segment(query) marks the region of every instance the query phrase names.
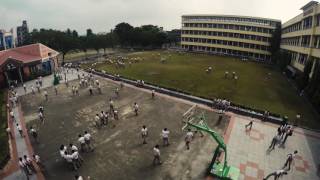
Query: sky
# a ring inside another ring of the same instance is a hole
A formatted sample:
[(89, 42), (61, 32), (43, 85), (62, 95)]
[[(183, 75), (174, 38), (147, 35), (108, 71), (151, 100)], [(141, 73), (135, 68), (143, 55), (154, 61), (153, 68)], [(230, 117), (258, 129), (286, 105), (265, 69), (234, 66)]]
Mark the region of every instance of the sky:
[(87, 28), (91, 28), (94, 33), (105, 32), (110, 31), (117, 24), (121, 22), (126, 22), (134, 26), (149, 24), (157, 25), (167, 30), (181, 27), (181, 16), (185, 14), (214, 14), (237, 15), (253, 16), (278, 19), (284, 22), (294, 17), (303, 11), (299, 9), (310, 0), (0, 0), (0, 29), (4, 29), (9, 30), (21, 24), (23, 20), (27, 20), (30, 29), (37, 28), (49, 28), (63, 30), (68, 28), (77, 30), (80, 34), (84, 34)]

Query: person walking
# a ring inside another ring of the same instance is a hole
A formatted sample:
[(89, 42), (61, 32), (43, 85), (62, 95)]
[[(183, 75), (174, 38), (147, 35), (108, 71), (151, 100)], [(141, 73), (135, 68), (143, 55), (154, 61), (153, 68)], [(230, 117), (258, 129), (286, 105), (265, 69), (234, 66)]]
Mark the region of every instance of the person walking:
[(48, 92), (45, 90), (44, 92), (45, 100), (48, 101)]
[(281, 170), (278, 170), (269, 174), (264, 178), (262, 179), (265, 180), (266, 180), (273, 176), (274, 176), (274, 180), (277, 180), (284, 175), (287, 175), (287, 171), (283, 170), (284, 169), (279, 169)]
[(119, 98), (120, 94), (119, 96), (119, 88), (116, 88), (115, 93), (117, 98)]
[(81, 167), (82, 163), (82, 162), (79, 157), (79, 152), (74, 150), (71, 151), (72, 160), (76, 167), (79, 168)]
[(281, 145), (284, 146), (286, 142), (288, 137), (293, 135), (293, 131), (291, 126), (288, 126), (286, 131), (285, 132), (284, 138), (283, 139)]
[(291, 168), (291, 165), (298, 152), (296, 149), (294, 152), (287, 155), (287, 159), (282, 169), (288, 168), (287, 169), (288, 172)]
[(161, 133), (163, 141), (163, 146), (169, 146), (169, 133), (170, 133), (168, 129), (166, 128), (165, 127), (162, 131), (162, 135)]
[(114, 103), (112, 99), (110, 97), (109, 102), (109, 106), (110, 108), (109, 113), (112, 113), (114, 110)]
[(46, 170), (45, 166), (42, 162), (39, 155), (34, 154), (33, 156), (33, 160), (38, 166), (42, 172)]
[(29, 169), (34, 173), (38, 172), (36, 170), (36, 169), (33, 164), (32, 160), (26, 155), (24, 155), (24, 160), (26, 164), (28, 169)]
[(75, 175), (75, 180), (84, 180), (82, 176), (78, 175)]
[(54, 90), (56, 95), (58, 95), (58, 91), (57, 86), (54, 86)]
[(10, 127), (6, 128), (6, 130), (7, 134), (10, 139), (13, 137), (12, 134)]
[(13, 122), (15, 122), (15, 117), (13, 111), (11, 110), (9, 114), (12, 121)]
[(92, 138), (91, 134), (86, 131), (85, 130), (84, 135), (85, 143), (87, 147), (87, 150), (91, 151), (89, 150), (93, 151), (93, 149), (91, 145), (91, 142)]
[(42, 112), (39, 112), (38, 116), (41, 123), (44, 124), (44, 116)]
[(21, 170), (26, 176), (27, 178), (27, 180), (29, 180), (29, 176), (32, 175), (29, 171), (26, 164), (20, 156), (19, 159), (18, 163)]
[(27, 92), (27, 89), (25, 84), (23, 84), (23, 88), (26, 95)]
[(36, 129), (31, 126), (30, 129), (30, 134), (31, 134), (33, 138), (36, 143), (39, 143), (38, 138), (38, 134), (36, 130)]
[(148, 135), (148, 130), (145, 125), (143, 125), (141, 131), (141, 135), (143, 140), (143, 144), (147, 144), (146, 139)]
[(151, 95), (152, 95), (152, 99), (155, 99), (155, 90), (152, 90)]
[(251, 131), (253, 125), (253, 121), (250, 121), (249, 123), (245, 125), (245, 130), (247, 131)]
[(160, 152), (159, 145), (158, 144), (154, 146), (153, 151), (154, 158), (153, 161), (153, 165), (157, 165), (158, 163), (158, 165), (162, 164), (160, 156)]
[(193, 137), (193, 133), (189, 127), (187, 134), (186, 132), (185, 141), (187, 149), (188, 151), (190, 148), (190, 142), (192, 141)]
[(139, 105), (135, 102), (134, 105), (134, 111), (136, 116), (138, 116)]
[(273, 150), (275, 146), (280, 140), (281, 133), (280, 135), (279, 133), (275, 136), (274, 136), (269, 147), (269, 150)]
[(84, 152), (85, 150), (86, 144), (84, 136), (83, 137), (80, 133), (78, 136), (78, 143), (79, 141), (81, 151)]
[(24, 137), (23, 132), (21, 125), (20, 126), (17, 122), (16, 127), (19, 133), (22, 138)]

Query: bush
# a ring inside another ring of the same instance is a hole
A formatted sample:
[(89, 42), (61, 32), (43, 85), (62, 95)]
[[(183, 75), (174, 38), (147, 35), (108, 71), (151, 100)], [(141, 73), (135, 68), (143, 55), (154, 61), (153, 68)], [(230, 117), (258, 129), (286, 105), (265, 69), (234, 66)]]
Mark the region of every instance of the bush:
[(59, 83), (59, 77), (55, 74), (54, 73), (54, 78), (53, 85), (58, 85)]
[(9, 150), (8, 137), (6, 132), (7, 124), (7, 118), (6, 105), (5, 107), (6, 101), (6, 94), (3, 90), (1, 91), (0, 92), (0, 103), (1, 101), (0, 115), (1, 119), (0, 120), (0, 129), (1, 127), (0, 134), (0, 169), (1, 169), (5, 166), (8, 161), (10, 157)]

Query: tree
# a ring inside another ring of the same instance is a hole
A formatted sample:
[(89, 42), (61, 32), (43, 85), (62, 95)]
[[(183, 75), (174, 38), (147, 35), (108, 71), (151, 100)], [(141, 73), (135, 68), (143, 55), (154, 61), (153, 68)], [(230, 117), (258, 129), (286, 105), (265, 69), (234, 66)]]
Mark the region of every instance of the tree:
[(282, 71), (286, 69), (287, 65), (289, 65), (291, 61), (291, 57), (289, 53), (286, 51), (278, 51), (275, 55), (274, 59), (275, 58), (277, 59), (276, 63), (277, 61), (277, 64)]
[(309, 81), (309, 79), (313, 64), (313, 59), (309, 58), (311, 59), (308, 59), (305, 65), (304, 70), (302, 74), (302, 75), (297, 78), (297, 84), (300, 90), (302, 90), (308, 85)]
[(103, 41), (105, 40), (102, 34), (100, 35), (93, 35), (95, 34), (88, 36), (87, 35), (89, 46), (97, 51), (98, 54), (99, 52), (99, 51), (102, 47), (103, 49), (103, 43), (104, 43)]
[(85, 53), (86, 59), (87, 57), (87, 49), (89, 49), (88, 41), (86, 36), (80, 36), (79, 39), (79, 49), (83, 51)]
[(78, 38), (78, 32), (75, 30), (73, 30), (72, 33), (72, 35), (74, 38)]
[(112, 32), (114, 31), (112, 29), (111, 32), (107, 33), (106, 36), (106, 41), (108, 45), (108, 47), (114, 48), (115, 46), (119, 44), (119, 38), (116, 33)]
[(87, 29), (86, 32), (86, 36), (88, 37), (92, 35), (93, 35), (93, 33), (91, 29)]
[(315, 93), (320, 84), (320, 65), (319, 61), (315, 61), (315, 63), (312, 78), (311, 76), (310, 83), (309, 81), (307, 88), (306, 86), (306, 91), (309, 96), (312, 97)]
[(281, 40), (281, 23), (277, 23), (276, 28), (272, 33), (272, 36), (270, 42), (270, 46), (271, 60), (273, 64), (276, 64), (278, 60), (280, 60), (281, 59), (277, 58), (277, 54), (279, 53)]
[(318, 60), (314, 62), (316, 63), (315, 64), (314, 67), (313, 74), (310, 81), (305, 89), (305, 91), (309, 98), (312, 104), (313, 104), (319, 113), (320, 109), (320, 64)]
[(120, 44), (121, 46), (132, 45), (132, 38), (134, 27), (129, 24), (124, 22), (119, 24), (118, 24), (115, 26), (114, 33), (116, 33), (119, 38)]

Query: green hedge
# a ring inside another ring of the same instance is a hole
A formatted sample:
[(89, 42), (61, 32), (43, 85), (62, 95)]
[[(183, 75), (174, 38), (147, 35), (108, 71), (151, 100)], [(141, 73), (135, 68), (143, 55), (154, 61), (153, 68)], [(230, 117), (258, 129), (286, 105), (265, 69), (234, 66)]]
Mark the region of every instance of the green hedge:
[(9, 150), (8, 137), (6, 131), (7, 125), (7, 121), (6, 102), (6, 94), (4, 90), (0, 90), (0, 107), (1, 105), (0, 112), (0, 148), (0, 169), (1, 169), (5, 166), (8, 161), (10, 157)]

